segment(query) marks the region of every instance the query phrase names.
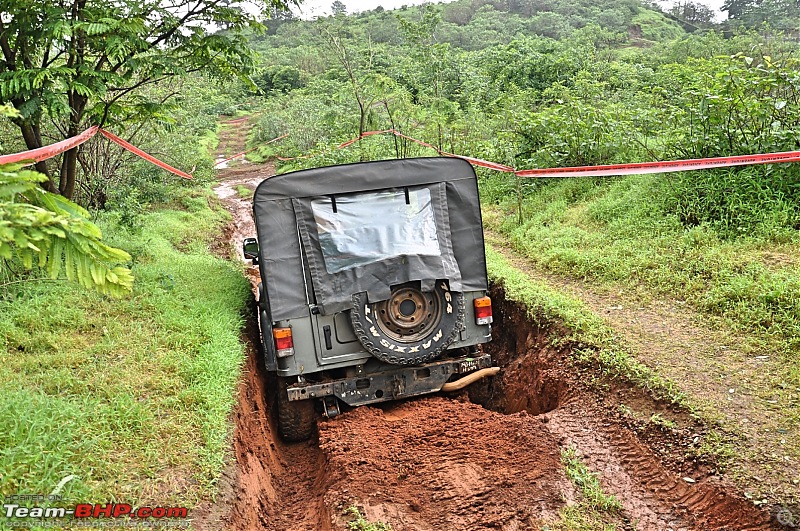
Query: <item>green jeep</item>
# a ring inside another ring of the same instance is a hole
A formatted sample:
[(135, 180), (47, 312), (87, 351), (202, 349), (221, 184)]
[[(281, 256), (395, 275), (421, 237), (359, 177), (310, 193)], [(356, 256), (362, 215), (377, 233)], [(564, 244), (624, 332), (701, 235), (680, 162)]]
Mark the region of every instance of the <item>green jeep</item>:
[(249, 238), (244, 241), (244, 255), (259, 265), (262, 282), (259, 286), (258, 309), (265, 367), (277, 376), (278, 431), (286, 441), (307, 440), (314, 432), (317, 409), (330, 418), (340, 412), (340, 405), (357, 406), (458, 388), (497, 370), (477, 346), (491, 340), (492, 309), (489, 297), (476, 174), (468, 162), (454, 158), (418, 158), (359, 163), (311, 169), (274, 176), (261, 182), (254, 195), (254, 215), (258, 239)]

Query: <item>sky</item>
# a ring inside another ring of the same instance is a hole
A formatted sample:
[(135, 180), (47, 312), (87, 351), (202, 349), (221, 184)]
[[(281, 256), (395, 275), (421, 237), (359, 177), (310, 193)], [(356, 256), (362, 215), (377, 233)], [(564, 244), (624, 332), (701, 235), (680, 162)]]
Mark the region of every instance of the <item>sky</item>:
[[(349, 14), (375, 9), (378, 5), (388, 10), (396, 9), (404, 5), (416, 5), (425, 3), (425, 0), (341, 0), (346, 6)], [(331, 5), (334, 0), (303, 0), (299, 12), (302, 19), (310, 19), (321, 16), (326, 16), (331, 14)], [(726, 18), (726, 14), (719, 11), (724, 0), (693, 0), (696, 2), (705, 5), (713, 10), (717, 14), (717, 21)], [(675, 2), (672, 0), (659, 0), (660, 4), (668, 6)], [(434, 2), (438, 4), (438, 0)]]

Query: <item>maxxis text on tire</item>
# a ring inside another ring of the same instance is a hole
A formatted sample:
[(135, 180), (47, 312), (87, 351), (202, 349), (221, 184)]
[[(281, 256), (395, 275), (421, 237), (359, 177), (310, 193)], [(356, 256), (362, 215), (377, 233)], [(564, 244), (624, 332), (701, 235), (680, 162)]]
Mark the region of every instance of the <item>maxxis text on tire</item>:
[[(355, 334), (364, 348), (376, 358), (392, 364), (411, 365), (423, 363), (434, 359), (443, 353), (457, 338), (462, 329), (465, 316), (465, 302), (463, 293), (450, 291), (448, 281), (438, 280), (432, 292), (422, 292), (404, 285), (394, 288), (391, 299), (370, 304), (364, 292), (353, 295), (353, 307), (350, 313)], [(400, 310), (406, 304), (407, 310)], [(413, 323), (415, 315), (419, 318)], [(394, 316), (385, 315), (394, 312)]]

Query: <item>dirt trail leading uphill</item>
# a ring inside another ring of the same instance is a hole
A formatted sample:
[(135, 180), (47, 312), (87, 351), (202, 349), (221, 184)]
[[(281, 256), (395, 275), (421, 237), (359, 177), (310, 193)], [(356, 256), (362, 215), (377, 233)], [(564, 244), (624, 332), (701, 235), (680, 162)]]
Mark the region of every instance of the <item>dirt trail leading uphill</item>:
[[(231, 465), (222, 480), (221, 495), (216, 504), (196, 510), (194, 525), (197, 529), (270, 530), (348, 530), (349, 507), (357, 507), (369, 520), (387, 522), (395, 530), (487, 529), (515, 530), (536, 529), (558, 520), (560, 509), (583, 498), (566, 476), (560, 458), (563, 448), (574, 447), (591, 470), (598, 473), (603, 490), (618, 497), (624, 507), (620, 515), (609, 516), (607, 521), (621, 529), (655, 530), (771, 529), (769, 516), (726, 487), (705, 464), (682, 461), (665, 448), (680, 448), (685, 441), (660, 439), (652, 445), (614, 413), (616, 405), (593, 395), (569, 366), (568, 352), (551, 348), (550, 334), (527, 321), (522, 310), (503, 300), (503, 292), (495, 289), (496, 324), (491, 352), (503, 369), (500, 376), (454, 396), (436, 396), (351, 410), (332, 420), (319, 420), (319, 437), (307, 443), (287, 445), (278, 440), (271, 412), (274, 400), (270, 379), (259, 360), (257, 326), (252, 318), (246, 328), (247, 360), (238, 394)], [(252, 189), (273, 171), (270, 166), (234, 164), (221, 172), (217, 195), (235, 219), (226, 236), (239, 254), (242, 237), (254, 235), (249, 198), (243, 198), (237, 185)], [(247, 267), (254, 286), (259, 281), (257, 268)]]

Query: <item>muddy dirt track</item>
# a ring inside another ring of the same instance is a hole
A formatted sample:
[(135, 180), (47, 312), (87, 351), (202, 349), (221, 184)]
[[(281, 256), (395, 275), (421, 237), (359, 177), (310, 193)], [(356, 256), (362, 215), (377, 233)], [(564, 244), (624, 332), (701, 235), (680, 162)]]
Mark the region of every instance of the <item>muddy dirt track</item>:
[[(248, 355), (239, 394), (231, 463), (222, 481), (222, 494), (213, 506), (201, 508), (193, 525), (199, 529), (265, 530), (346, 530), (353, 517), (346, 510), (355, 505), (369, 520), (389, 523), (392, 530), (534, 530), (559, 520), (559, 512), (567, 505), (581, 502), (582, 495), (565, 475), (560, 453), (571, 446), (598, 477), (605, 493), (618, 497), (623, 509), (607, 520), (618, 529), (659, 530), (709, 530), (782, 529), (766, 510), (759, 510), (716, 474), (715, 465), (688, 457), (705, 434), (692, 428), (687, 414), (670, 410), (636, 389), (609, 387), (602, 393), (584, 383), (592, 376), (572, 368), (567, 347), (552, 348), (553, 330), (542, 330), (528, 321), (518, 306), (504, 300), (502, 289), (495, 287), (492, 292), (495, 310), (494, 340), (487, 349), (502, 368), (501, 374), (457, 394), (428, 397), (347, 411), (333, 420), (318, 420), (318, 437), (307, 443), (287, 445), (278, 439), (273, 421), (271, 383), (259, 361), (257, 324), (251, 319), (246, 328)], [(224, 172), (217, 194), (233, 216), (235, 226), (226, 233), (237, 251), (244, 236), (256, 235), (250, 217), (251, 200), (236, 193), (236, 184), (252, 189), (269, 174), (269, 167), (238, 166)], [(685, 428), (664, 433), (639, 425), (619, 413), (621, 403), (675, 421)], [(249, 268), (250, 279), (257, 283), (257, 269)]]

